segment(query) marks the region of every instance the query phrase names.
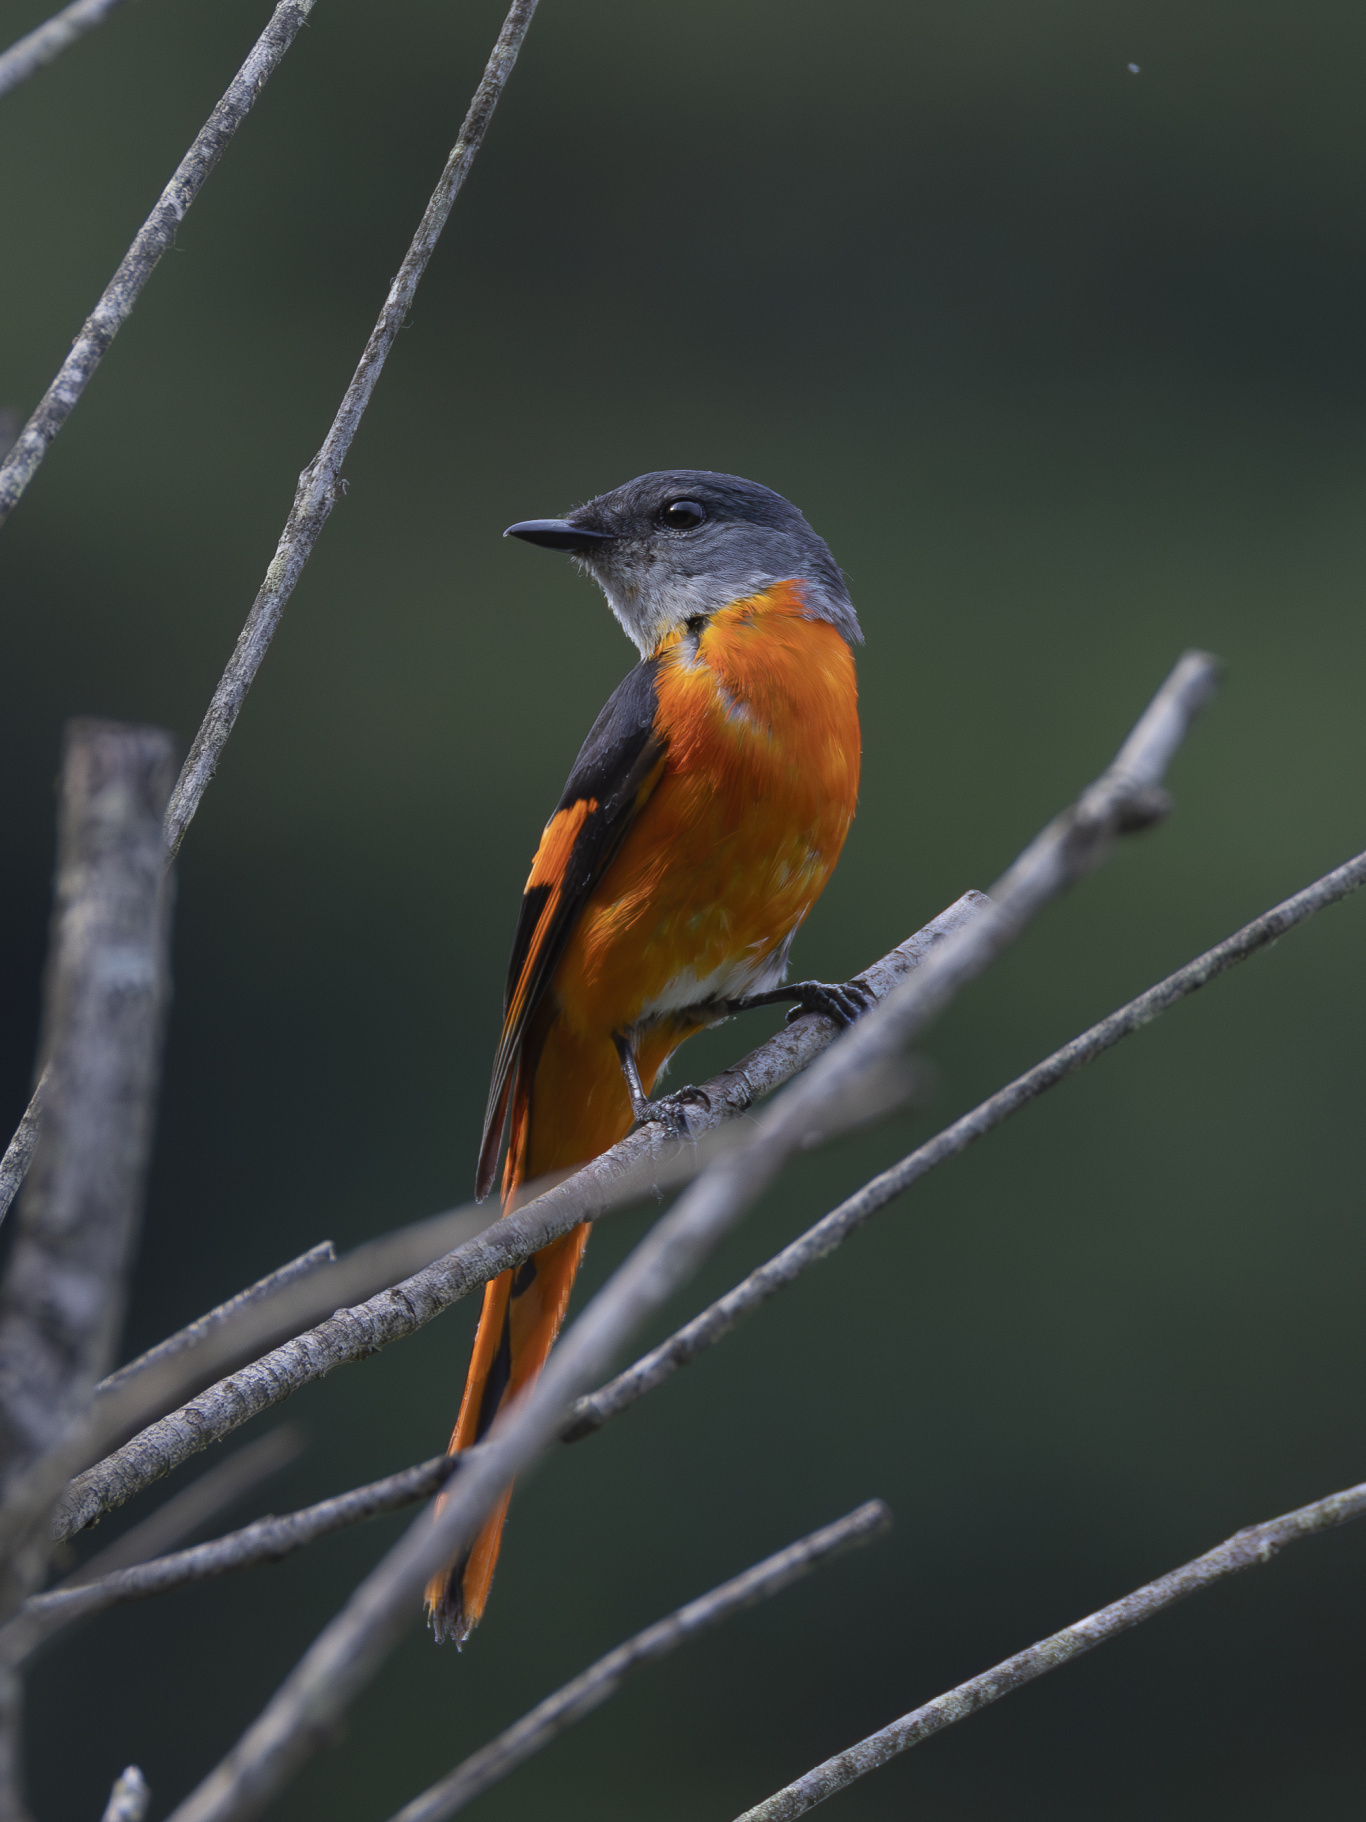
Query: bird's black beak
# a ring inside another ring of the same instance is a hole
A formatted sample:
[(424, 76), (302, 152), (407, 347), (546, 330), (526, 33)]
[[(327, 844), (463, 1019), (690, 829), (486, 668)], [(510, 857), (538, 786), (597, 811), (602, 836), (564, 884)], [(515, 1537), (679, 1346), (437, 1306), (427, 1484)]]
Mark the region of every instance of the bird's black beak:
[(508, 527), (503, 536), (516, 538), (553, 550), (572, 552), (589, 551), (612, 540), (612, 534), (589, 529), (562, 519), (541, 519), (519, 522)]

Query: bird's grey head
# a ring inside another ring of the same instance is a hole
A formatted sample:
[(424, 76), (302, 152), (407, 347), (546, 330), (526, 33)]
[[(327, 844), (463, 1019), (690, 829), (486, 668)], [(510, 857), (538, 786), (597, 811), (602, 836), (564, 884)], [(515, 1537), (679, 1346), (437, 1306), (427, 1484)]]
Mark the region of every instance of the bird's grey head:
[(843, 577), (827, 546), (793, 505), (769, 488), (739, 477), (706, 471), (674, 470), (646, 474), (569, 512), (561, 519), (523, 521), (508, 528), (506, 535), (570, 553), (577, 565), (597, 581), (622, 627), (645, 656), (677, 627), (788, 579), (801, 582), (808, 615), (830, 621), (851, 645), (863, 639)]

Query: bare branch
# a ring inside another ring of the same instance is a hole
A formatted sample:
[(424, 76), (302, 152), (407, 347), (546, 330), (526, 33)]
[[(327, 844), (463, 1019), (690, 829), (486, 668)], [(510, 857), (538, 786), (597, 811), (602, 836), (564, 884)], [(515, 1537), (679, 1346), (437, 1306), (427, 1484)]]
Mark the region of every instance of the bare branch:
[[(1076, 1038), (871, 1183), (618, 1379), (578, 1404), (573, 1434), (587, 1434), (670, 1376), (673, 1371), (727, 1333), (736, 1322), (835, 1247), (868, 1216), (940, 1162), (956, 1154), (1028, 1102), (1237, 963), (1257, 953), (1322, 908), (1339, 901), (1366, 882), (1366, 857), (1364, 853), (1287, 899)], [(293, 1524), (295, 1520), (273, 1520), (186, 1555), (199, 1558), (193, 1572), (148, 1576), (145, 1590), (110, 1592), (106, 1605), (175, 1587), (219, 1570), (206, 1566), (239, 1567), (278, 1554), (268, 1527)], [(295, 1547), (334, 1527), (330, 1517), (345, 1510), (343, 1502), (368, 1499), (375, 1489), (362, 1489), (294, 1516), (303, 1521)], [(444, 1457), (408, 1474), (411, 1500), (422, 1498), (436, 1485)], [(881, 986), (894, 958), (887, 958), (864, 978)], [(25, 1611), (40, 1610), (48, 1597), (39, 1595)], [(325, 1259), (328, 1248), (320, 1247), (303, 1259)], [(376, 1485), (384, 1489), (404, 1482), (398, 1475)], [(756, 1073), (774, 1062), (761, 1051)], [(774, 1039), (774, 1048), (794, 1034), (790, 1027)], [(744, 1064), (730, 1074), (747, 1074)], [(314, 1532), (314, 1513), (322, 1522)]]
[(134, 306), (143, 287), (174, 238), (178, 226), (312, 10), (316, 0), (279, 0), (270, 21), (186, 154), (77, 337), (61, 368), (0, 468), (0, 525), (12, 511)]
[(538, 0), (514, 0), (447, 162), (322, 447), (300, 477), (293, 506), (265, 578), (180, 775), (167, 816), (167, 847), (173, 857), (202, 797), (297, 580), (340, 494), (340, 472), (388, 355), (412, 305), (420, 281), (511, 74)]
[(891, 1512), (881, 1500), (873, 1500), (846, 1516), (798, 1541), (646, 1629), (604, 1656), (397, 1813), (390, 1822), (440, 1822), (458, 1811), (616, 1693), (627, 1675), (674, 1652), (678, 1647), (748, 1607), (777, 1594), (837, 1554), (885, 1535), (891, 1524)]
[(207, 1543), (102, 1575), (98, 1580), (63, 1586), (30, 1597), (18, 1615), (0, 1630), (0, 1665), (17, 1663), (59, 1628), (117, 1606), (166, 1593), (222, 1574), (280, 1560), (320, 1538), (350, 1526), (422, 1501), (438, 1491), (468, 1458), (442, 1455), (367, 1485), (282, 1516), (270, 1516)]
[(215, 1335), (248, 1308), (254, 1308), (337, 1260), (331, 1240), (323, 1242), (264, 1277), (131, 1361), (103, 1380), (96, 1391), (105, 1397), (139, 1377), (171, 1360), (182, 1361), (184, 1356), (202, 1348), (209, 1337)]
[(29, 1168), (40, 1131), (43, 1096), (47, 1077), (45, 1070), (33, 1091), (27, 1108), (0, 1162), (0, 1223), (2, 1223), (20, 1188)]
[(1290, 929), (1366, 884), (1365, 852), (1267, 912), (1069, 1042), (867, 1184), (679, 1330), (599, 1390), (578, 1401), (564, 1439), (572, 1442), (592, 1434), (705, 1350), (723, 1339), (737, 1324), (835, 1249), (870, 1217), (947, 1159), (954, 1157), (1034, 1099), (1221, 974), (1269, 946)]
[(175, 1811), (173, 1822), (232, 1822), (259, 1812), (324, 1741), (403, 1633), (428, 1578), (467, 1546), (511, 1480), (527, 1471), (561, 1431), (575, 1400), (600, 1379), (624, 1344), (691, 1277), (790, 1157), (800, 1151), (832, 1100), (843, 1100), (869, 1079), (1007, 945), (1037, 910), (1100, 861), (1114, 836), (1163, 813), (1157, 790), (1175, 747), (1215, 685), (1216, 665), (1206, 656), (1189, 653), (1173, 671), (1123, 747), (1116, 763), (1035, 841), (1005, 877), (997, 901), (943, 941), (887, 998), (844, 1034), (758, 1117), (747, 1141), (714, 1160), (651, 1231), (561, 1338), (534, 1388), (509, 1406), (491, 1430), (485, 1453), (466, 1462), (436, 1516), (413, 1525), (326, 1627), (227, 1757)]
[[(212, 1358), (219, 1345), (236, 1358), (255, 1333), (275, 1333), (289, 1317), (306, 1321), (319, 1309), (336, 1311), (329, 1319), (221, 1381), (150, 1427), (73, 1481), (57, 1513), (53, 1536), (69, 1538), (200, 1450), (340, 1365), (368, 1357), (380, 1348), (405, 1337), (506, 1268), (515, 1266), (581, 1221), (599, 1219), (676, 1175), (693, 1175), (705, 1156), (705, 1141), (749, 1110), (757, 1097), (788, 1080), (833, 1042), (835, 1025), (813, 1013), (803, 1016), (704, 1086), (705, 1100), (691, 1110), (697, 1143), (680, 1146), (666, 1141), (655, 1126), (644, 1128), (510, 1217), (489, 1224), (478, 1209), (457, 1211), (371, 1243), (248, 1313), (207, 1342), (195, 1363)], [(882, 997), (936, 946), (987, 905), (984, 895), (973, 892), (964, 897), (859, 977), (876, 999)], [(405, 1255), (430, 1260), (442, 1234), (462, 1242), (396, 1285), (395, 1268)], [(376, 1283), (388, 1287), (357, 1307), (336, 1308), (344, 1297), (362, 1294)], [(105, 1433), (122, 1434), (128, 1423), (122, 1412), (113, 1412)]]
[(101, 1822), (144, 1822), (152, 1793), (139, 1767), (130, 1764), (116, 1780)]
[(94, 1554), (57, 1585), (60, 1590), (88, 1586), (126, 1568), (142, 1565), (173, 1550), (189, 1536), (207, 1525), (222, 1511), (235, 1504), (298, 1458), (305, 1446), (304, 1432), (296, 1425), (282, 1425), (229, 1454), (105, 1548)]
[(53, 60), (67, 47), (94, 29), (126, 0), (75, 0), (69, 5), (17, 41), (0, 55), (0, 97), (14, 89), (39, 69)]
[[(171, 738), (160, 730), (78, 720), (66, 729), (58, 842), (58, 866), (43, 1014), (44, 1120), (0, 1298), (0, 1617), (9, 1615), (44, 1575), (50, 1547), (44, 1522), (61, 1482), (53, 1474), (112, 1354), (123, 1306), (124, 1282), (137, 1232), (158, 1076), (162, 1025), (168, 993), (167, 897), (161, 823), (172, 774)], [(16, 1822), (25, 1815), (19, 1764), (19, 1680), (0, 1664), (0, 1819)]]
[(122, 1312), (124, 1279), (137, 1231), (159, 1069), (160, 1036), (168, 993), (167, 896), (160, 823), (173, 765), (171, 738), (160, 730), (78, 720), (67, 727), (52, 938), (44, 997), (45, 1129), (39, 1142), (0, 1302), (0, 1481), (9, 1550), (20, 1544), (22, 1559), (8, 1564), (0, 1611), (13, 1609), (46, 1560), (46, 1540), (25, 1536), (38, 1516), (21, 1495), (36, 1464), (57, 1450), (77, 1423), (113, 1350)]
[(821, 1765), (737, 1818), (737, 1822), (790, 1822), (923, 1740), (1212, 1584), (1270, 1560), (1286, 1545), (1366, 1515), (1366, 1487), (1366, 1482), (1270, 1521), (1241, 1530), (1223, 1544), (1096, 1613), (1034, 1645), (906, 1715)]

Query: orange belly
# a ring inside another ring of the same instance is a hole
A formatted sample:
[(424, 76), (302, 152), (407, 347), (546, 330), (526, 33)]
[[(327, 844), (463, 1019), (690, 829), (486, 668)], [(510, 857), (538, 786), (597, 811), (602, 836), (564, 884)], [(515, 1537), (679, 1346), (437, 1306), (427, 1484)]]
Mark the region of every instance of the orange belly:
[(632, 1117), (612, 1034), (631, 1033), (646, 1091), (679, 1042), (709, 1022), (706, 1005), (777, 984), (793, 934), (822, 890), (839, 856), (857, 803), (860, 745), (854, 665), (848, 645), (829, 623), (804, 617), (799, 586), (787, 584), (717, 612), (698, 637), (677, 634), (660, 652), (657, 725), (669, 742), (662, 776), (579, 918), (555, 973), (522, 1146), (512, 1137), (521, 1180), (595, 1157), (629, 1131)]

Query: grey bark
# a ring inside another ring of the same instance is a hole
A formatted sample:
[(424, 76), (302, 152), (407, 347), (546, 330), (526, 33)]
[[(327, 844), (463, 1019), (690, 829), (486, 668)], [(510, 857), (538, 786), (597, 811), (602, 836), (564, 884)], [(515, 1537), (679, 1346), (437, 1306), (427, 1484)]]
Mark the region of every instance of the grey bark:
[(58, 373), (0, 467), (0, 526), (12, 511), (135, 304), (147, 280), (172, 241), (183, 218), (313, 8), (316, 0), (280, 0), (267, 26), (181, 162), (75, 340)]
[(1242, 1571), (1268, 1562), (1287, 1544), (1366, 1516), (1365, 1482), (1270, 1521), (1244, 1529), (1213, 1550), (938, 1697), (820, 1765), (737, 1818), (735, 1822), (790, 1822), (913, 1746), (1193, 1594)]
[(0, 1224), (4, 1220), (21, 1186), (30, 1166), (40, 1130), (45, 1076), (40, 1076), (21, 1121), (0, 1161)]
[(793, 1544), (647, 1628), (614, 1649), (397, 1812), (390, 1822), (443, 1822), (615, 1694), (627, 1675), (672, 1653), (682, 1645), (748, 1607), (777, 1594), (834, 1556), (885, 1535), (892, 1521), (889, 1508), (876, 1499)]
[(590, 1435), (732, 1331), (736, 1325), (839, 1246), (867, 1220), (944, 1161), (959, 1154), (1021, 1108), (1221, 974), (1271, 945), (1288, 930), (1366, 884), (1366, 854), (1361, 854), (1267, 912), (1069, 1042), (864, 1186), (688, 1323), (607, 1384), (578, 1402), (564, 1439), (574, 1441)]
[(45, 988), (42, 1051), (47, 1079), (44, 1130), (20, 1207), (13, 1252), (0, 1299), (0, 1491), (53, 1446), (90, 1396), (112, 1353), (122, 1312), (122, 1282), (136, 1235), (158, 1075), (161, 1031), (167, 997), (167, 884), (160, 820), (171, 778), (172, 743), (165, 732), (78, 721), (68, 728), (63, 773), (56, 894)]
[(297, 1459), (306, 1446), (304, 1432), (294, 1424), (281, 1425), (232, 1452), (155, 1509), (147, 1518), (130, 1528), (107, 1547), (95, 1553), (56, 1586), (58, 1591), (88, 1586), (128, 1568), (142, 1565), (176, 1550), (190, 1535), (205, 1528), (224, 1510), (236, 1504)]
[(174, 1812), (173, 1822), (230, 1822), (259, 1813), (327, 1738), (406, 1629), (429, 1577), (466, 1548), (509, 1483), (528, 1470), (562, 1430), (576, 1399), (602, 1377), (621, 1348), (686, 1283), (781, 1168), (824, 1122), (826, 1105), (856, 1092), (1012, 940), (1035, 912), (1100, 861), (1117, 833), (1152, 823), (1168, 807), (1158, 792), (1167, 764), (1214, 686), (1217, 666), (1203, 654), (1187, 654), (1168, 678), (1106, 773), (1031, 845), (1004, 877), (994, 903), (944, 942), (758, 1117), (746, 1142), (716, 1158), (659, 1222), (561, 1338), (535, 1387), (512, 1405), (493, 1428), (484, 1453), (463, 1466), (438, 1514), (415, 1524), (353, 1593), (224, 1760)]
[[(43, 1470), (65, 1447), (112, 1356), (123, 1311), (124, 1281), (137, 1235), (159, 1070), (161, 1036), (168, 993), (168, 877), (164, 863), (162, 817), (173, 773), (172, 740), (160, 730), (85, 721), (68, 725), (63, 766), (55, 900), (45, 984), (41, 1056), (46, 1075), (44, 1126), (17, 1218), (17, 1229), (0, 1299), (0, 1513), (6, 1543), (0, 1561), (0, 1617), (12, 1612), (44, 1572), (48, 1551)], [(0, 1818), (25, 1814), (10, 1763), (11, 1781), (0, 1789)]]

